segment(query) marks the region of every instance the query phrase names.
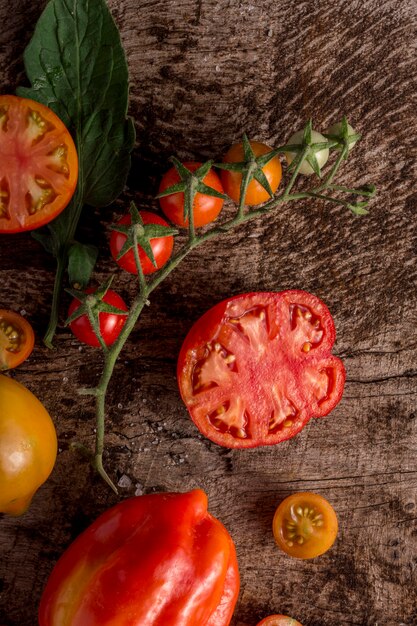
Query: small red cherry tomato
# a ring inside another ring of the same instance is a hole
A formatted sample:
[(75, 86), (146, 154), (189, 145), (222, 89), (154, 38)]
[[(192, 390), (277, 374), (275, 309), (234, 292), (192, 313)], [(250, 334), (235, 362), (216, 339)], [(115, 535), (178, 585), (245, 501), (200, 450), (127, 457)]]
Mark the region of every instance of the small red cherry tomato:
[[(103, 302), (111, 305), (126, 311), (126, 315), (102, 312), (99, 313), (99, 326), (102, 337), (106, 345), (109, 346), (115, 342), (119, 335), (127, 319), (128, 308), (123, 299), (113, 290), (109, 289), (103, 298)], [(69, 324), (71, 330), (76, 337), (82, 342), (93, 347), (99, 347), (100, 343), (94, 332), (90, 322), (86, 314), (85, 313)], [(68, 318), (78, 309), (81, 303), (77, 298), (74, 298), (70, 305), (68, 312)], [(89, 294), (94, 294), (94, 289), (90, 288), (85, 291)]]
[[(214, 221), (220, 213), (224, 203), (223, 199), (203, 194), (198, 192), (194, 198), (193, 209), (194, 223), (195, 227), (202, 227)], [(181, 227), (188, 227), (188, 219), (184, 222), (184, 193), (178, 192), (158, 199), (162, 210), (168, 219), (173, 223)], [(174, 166), (162, 178), (159, 189), (159, 194), (176, 183), (180, 182), (180, 177)], [(203, 179), (203, 183), (221, 193), (224, 193), (223, 187), (219, 178), (211, 168), (208, 173)], [(184, 162), (183, 165), (192, 172), (196, 171), (203, 163), (198, 162)]]
[[(138, 251), (143, 273), (149, 275), (164, 266), (171, 256), (174, 244), (174, 240), (173, 236), (155, 238), (150, 240), (150, 243), (156, 263), (156, 267), (152, 262), (140, 245), (138, 245)], [(110, 249), (113, 258), (120, 267), (131, 274), (137, 274), (137, 269), (133, 249), (128, 250), (120, 259), (117, 258), (127, 239), (126, 235), (113, 229), (110, 240)], [(140, 215), (144, 224), (155, 224), (168, 227), (167, 222), (157, 215), (148, 211), (139, 211)], [(120, 219), (118, 225), (131, 225), (131, 217), (128, 213)]]
[(258, 623), (257, 626), (302, 626), (298, 621), (290, 617), (282, 615), (272, 615), (265, 618)]
[(302, 559), (314, 558), (326, 552), (333, 544), (336, 538), (338, 530), (338, 523), (335, 511), (328, 501), (318, 494), (306, 492), (293, 494), (281, 502), (275, 513), (273, 521), (273, 532), (277, 545), (290, 556)]
[[(225, 170), (221, 170), (221, 179), (225, 192), (235, 203), (239, 203), (240, 197), (240, 189), (242, 178), (242, 173)], [(248, 186), (245, 198), (245, 204), (251, 206), (263, 203), (270, 199), (270, 195), (259, 182), (253, 179)], [(272, 191), (274, 194), (280, 183), (282, 176), (282, 168), (278, 156), (274, 156), (262, 169), (270, 185)], [(243, 146), (242, 142), (232, 145), (222, 160), (227, 163), (243, 162), (245, 159)], [(254, 153), (255, 157), (272, 152), (272, 148), (262, 143), (250, 141), (250, 145)]]
[(20, 315), (10, 310), (0, 309), (0, 370), (12, 369), (16, 367), (26, 360), (32, 352), (34, 345), (34, 333), (32, 328), (28, 321)]
[(184, 341), (178, 360), (177, 374), (180, 391), (192, 419), (203, 434), (217, 444), (232, 448), (248, 448), (279, 443), (298, 434), (311, 418), (327, 415), (340, 401), (344, 389), (345, 373), (342, 361), (330, 353), (336, 336), (334, 325), (329, 309), (318, 297), (303, 291), (290, 290), (281, 292), (261, 292), (239, 295), (221, 302), (209, 310), (194, 324)]

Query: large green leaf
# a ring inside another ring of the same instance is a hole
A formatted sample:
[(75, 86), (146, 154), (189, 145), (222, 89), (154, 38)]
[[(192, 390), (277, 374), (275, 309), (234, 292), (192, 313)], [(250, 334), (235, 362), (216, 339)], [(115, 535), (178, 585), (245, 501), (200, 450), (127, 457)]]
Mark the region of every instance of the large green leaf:
[[(130, 166), (130, 155), (134, 142), (134, 127), (131, 119), (127, 119), (128, 95), (128, 69), (118, 30), (104, 0), (50, 0), (36, 26), (33, 37), (25, 51), (24, 58), (26, 72), (32, 87), (18, 89), (18, 94), (42, 102), (51, 108), (73, 132), (79, 156), (80, 168), (78, 199), (93, 206), (103, 206), (113, 201), (123, 189)], [(64, 212), (66, 223), (74, 201)]]

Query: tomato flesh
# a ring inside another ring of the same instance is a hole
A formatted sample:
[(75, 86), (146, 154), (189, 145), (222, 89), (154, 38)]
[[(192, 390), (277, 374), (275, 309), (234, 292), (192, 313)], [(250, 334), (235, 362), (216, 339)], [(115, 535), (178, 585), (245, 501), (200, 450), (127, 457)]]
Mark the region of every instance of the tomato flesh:
[(0, 233), (11, 233), (35, 229), (54, 219), (66, 206), (74, 193), (78, 176), (78, 160), (76, 148), (69, 132), (59, 118), (46, 106), (31, 100), (8, 95), (0, 96)]
[(26, 360), (33, 350), (34, 342), (34, 333), (30, 324), (20, 315), (12, 311), (0, 309), (0, 370), (4, 370), (11, 369), (16, 367)]
[(276, 444), (297, 434), (313, 416), (319, 417), (328, 414), (342, 398), (345, 372), (342, 362), (330, 352), (335, 339), (334, 323), (326, 306), (317, 297), (302, 291), (285, 291), (278, 293), (254, 293), (233, 297), (218, 304), (199, 319), (186, 337), (179, 356), (177, 372), (180, 392), (193, 420), (202, 433), (217, 444), (233, 448), (244, 448)]
[(303, 559), (315, 558), (326, 552), (333, 544), (336, 538), (338, 530), (338, 523), (336, 514), (333, 508), (327, 500), (318, 494), (304, 492), (294, 494), (288, 497), (278, 506), (273, 519), (273, 532), (277, 545), (285, 552), (291, 556)]

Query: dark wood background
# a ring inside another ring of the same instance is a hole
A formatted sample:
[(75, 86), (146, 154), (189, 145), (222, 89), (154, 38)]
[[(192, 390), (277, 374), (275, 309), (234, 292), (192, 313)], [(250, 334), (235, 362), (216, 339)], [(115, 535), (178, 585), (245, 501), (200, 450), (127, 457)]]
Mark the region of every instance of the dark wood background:
[[(261, 617), (278, 612), (290, 614), (306, 626), (417, 626), (417, 487), (416, 348), (417, 344), (416, 119), (416, 0), (326, 0), (318, 2), (282, 0), (111, 0), (110, 7), (122, 33), (131, 73), (131, 114), (135, 117), (138, 139), (126, 198), (134, 196), (142, 206), (156, 206), (152, 199), (169, 154), (198, 159), (217, 158), (246, 130), (250, 136), (277, 146), (312, 117), (318, 130), (345, 114), (364, 137), (339, 177), (352, 185), (374, 180), (380, 190), (368, 217), (357, 219), (338, 207), (303, 201), (195, 251), (154, 294), (119, 361), (110, 387), (106, 466), (120, 486), (121, 497), (163, 490), (185, 490), (199, 486), (208, 492), (211, 512), (222, 520), (236, 541), (242, 584), (233, 625), (254, 626)], [(251, 290), (279, 290), (299, 287), (321, 296), (334, 315), (338, 336), (335, 350), (347, 367), (347, 384), (341, 405), (326, 419), (313, 421), (295, 438), (276, 447), (244, 451), (222, 449), (198, 435), (179, 397), (175, 377), (176, 354), (189, 327), (208, 307), (228, 296)], [(33, 355), (12, 375), (33, 390), (51, 412), (59, 434), (59, 454), (53, 474), (37, 494), (28, 513), (19, 519), (0, 518), (0, 625), (5, 626), (34, 626), (40, 594), (56, 559), (79, 532), (117, 499), (68, 448), (73, 440), (94, 444), (93, 403), (76, 395), (77, 387), (95, 383), (100, 373), (100, 353), (82, 346), (61, 326), (54, 353), (44, 348), (40, 339), (46, 323), (53, 280), (53, 262), (29, 235), (1, 237), (0, 306), (26, 311), (39, 337)], [(333, 503), (341, 525), (336, 546), (321, 558), (305, 562), (288, 558), (275, 547), (271, 531), (272, 514), (283, 497), (300, 490), (318, 491)], [(21, 0), (13, 6), (0, 0), (0, 54), (1, 92), (13, 91), (23, 81), (22, 52), (45, 1)], [(101, 253), (95, 279), (102, 280), (116, 269), (107, 252), (108, 224), (126, 208), (123, 199), (114, 206), (84, 217), (80, 236), (100, 243)], [(115, 286), (128, 301), (134, 294), (134, 281), (118, 272)], [(62, 320), (69, 301), (64, 299)]]

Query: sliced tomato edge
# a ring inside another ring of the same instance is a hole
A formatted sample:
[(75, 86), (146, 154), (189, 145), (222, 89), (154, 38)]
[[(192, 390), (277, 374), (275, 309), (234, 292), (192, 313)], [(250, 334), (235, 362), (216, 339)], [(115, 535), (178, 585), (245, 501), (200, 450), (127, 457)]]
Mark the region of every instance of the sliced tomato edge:
[[(11, 100), (16, 103), (25, 100), (28, 106), (33, 106), (33, 108), (39, 112), (45, 109), (49, 112), (56, 118), (58, 129), (57, 137), (65, 136), (66, 140), (71, 143), (77, 158), (73, 166), (75, 170), (73, 184), (67, 186), (70, 193), (68, 200), (59, 210), (54, 212), (51, 218), (49, 209), (43, 219), (39, 220), (35, 220), (36, 214), (32, 216), (28, 215), (27, 219), (30, 223), (24, 226), (19, 225), (8, 228), (1, 227), (1, 218), (0, 221), (0, 234), (18, 234), (24, 232), (35, 230), (44, 226), (51, 222), (63, 212), (70, 202), (77, 187), (79, 170), (79, 162), (78, 153), (75, 142), (69, 130), (60, 118), (51, 108), (44, 104), (29, 98), (25, 98), (9, 94), (0, 94), (0, 106), (3, 101)], [(32, 220), (36, 225), (31, 224)], [(16, 222), (12, 218), (10, 221)]]
[[(241, 449), (255, 448), (262, 446), (275, 445), (293, 437), (303, 430), (312, 417), (323, 417), (332, 411), (341, 399), (343, 393), (346, 374), (343, 362), (331, 352), (336, 336), (335, 324), (330, 311), (325, 303), (318, 297), (303, 290), (295, 290), (251, 292), (235, 295), (221, 301), (209, 309), (193, 323), (183, 341), (179, 354), (177, 364), (177, 381), (181, 397), (193, 422), (201, 433), (210, 440), (223, 447)], [(342, 384), (329, 408), (322, 412), (316, 410), (298, 426), (293, 426), (279, 432), (279, 436), (272, 435), (261, 442), (253, 439), (239, 439), (228, 433), (217, 433), (216, 429), (210, 424), (208, 417), (203, 422), (193, 415), (190, 399), (193, 395), (190, 383), (190, 369), (191, 361), (186, 357), (193, 345), (200, 346), (207, 342), (206, 336), (215, 335), (216, 328), (224, 322), (226, 311), (230, 303), (237, 300), (255, 298), (254, 304), (261, 304), (256, 301), (259, 297), (274, 298), (279, 296), (289, 305), (293, 299), (297, 300), (297, 304), (319, 307), (319, 314), (324, 316), (324, 330), (329, 340), (317, 349), (318, 353), (326, 354), (341, 365), (340, 371)]]

